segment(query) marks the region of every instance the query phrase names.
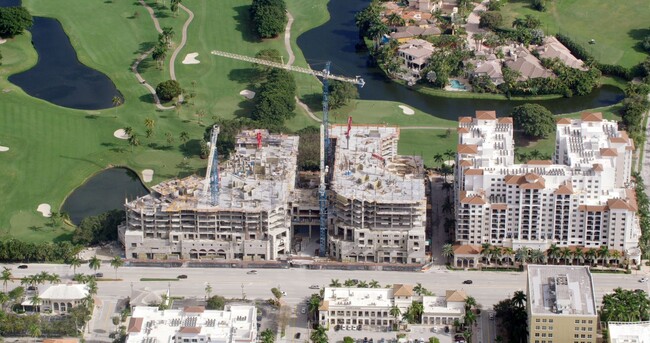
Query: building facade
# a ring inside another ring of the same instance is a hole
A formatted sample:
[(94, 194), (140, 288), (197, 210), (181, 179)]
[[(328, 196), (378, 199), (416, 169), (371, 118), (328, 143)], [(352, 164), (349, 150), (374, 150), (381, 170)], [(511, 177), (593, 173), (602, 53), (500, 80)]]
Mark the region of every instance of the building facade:
[(588, 266), (559, 266), (527, 265), (527, 304), (529, 343), (595, 343), (597, 339), (597, 329), (598, 315), (596, 309), (594, 289), (591, 274)]
[(239, 305), (229, 305), (223, 310), (207, 310), (201, 306), (192, 306), (177, 310), (173, 309), (165, 310), (160, 310), (156, 307), (146, 307), (141, 306), (135, 307), (127, 328), (128, 335), (125, 343), (158, 342), (183, 343), (211, 342), (216, 343), (252, 343), (257, 342), (257, 314), (255, 306)]
[(350, 262), (401, 263), (422, 264), (426, 262), (425, 248), (426, 202), (423, 160), (416, 156), (401, 156), (396, 153), (400, 130), (396, 127), (380, 126), (335, 126), (329, 132), (335, 149), (331, 185), (328, 195), (329, 200), (328, 241), (329, 256), (340, 261)]
[(423, 325), (445, 326), (453, 325), (456, 320), (461, 323), (464, 323), (465, 309), (465, 301), (467, 300), (467, 296), (463, 290), (447, 290), (444, 296), (422, 296), (423, 305), (422, 322)]
[[(127, 258), (150, 259), (198, 259), (221, 259), (274, 260), (290, 252), (291, 242), (291, 218), (290, 195), (294, 189), (298, 147), (298, 136), (270, 134), (267, 130), (250, 130), (237, 134), (235, 148), (229, 159), (220, 164), (218, 193), (213, 194), (210, 188), (210, 167), (206, 178), (194, 176), (166, 181), (152, 187), (152, 193), (125, 204), (127, 222), (119, 228), (119, 237), (125, 248)], [(218, 153), (213, 147), (208, 163), (209, 167)]]
[(560, 119), (557, 123), (555, 151), (552, 160), (531, 160), (525, 163), (515, 163), (512, 117), (497, 118), (494, 111), (478, 111), (475, 118), (460, 117), (455, 191), (456, 239), (461, 244), (480, 245), (484, 243), (516, 249), (523, 247), (546, 250), (552, 243), (562, 247), (575, 246), (590, 248), (606, 247), (624, 253), (632, 263), (638, 262), (639, 254), (638, 243), (641, 232), (636, 214), (637, 207), (636, 198), (630, 179), (634, 144), (625, 131), (620, 131), (616, 122), (602, 119), (601, 113), (584, 113), (581, 119)]
[[(56, 284), (54, 285), (43, 286), (39, 287), (39, 293), (38, 297), (42, 300), (39, 306), (41, 314), (42, 313), (65, 314), (70, 312), (73, 308), (82, 304), (89, 293), (86, 284)], [(31, 300), (27, 299), (24, 304), (27, 304), (31, 306)]]

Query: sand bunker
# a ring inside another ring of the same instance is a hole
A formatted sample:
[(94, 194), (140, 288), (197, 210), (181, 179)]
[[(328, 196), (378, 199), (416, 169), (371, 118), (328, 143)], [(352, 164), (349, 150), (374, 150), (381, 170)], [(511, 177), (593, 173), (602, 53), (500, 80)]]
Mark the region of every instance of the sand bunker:
[(146, 169), (142, 171), (143, 179), (144, 182), (151, 182), (154, 174), (154, 171), (151, 169)]
[(252, 91), (248, 90), (242, 90), (239, 94), (247, 98), (248, 99), (253, 99), (255, 97), (256, 93)]
[(200, 54), (194, 52), (192, 53), (187, 54), (182, 62), (182, 64), (198, 64), (201, 62), (195, 58)]
[(0, 146), (0, 152), (4, 152), (9, 151), (9, 148), (4, 146)]
[(0, 44), (4, 44), (7, 40), (5, 39), (0, 38)]
[(114, 137), (119, 138), (117, 139), (122, 139), (124, 140), (129, 139), (129, 135), (122, 129), (119, 129), (114, 132)]
[(40, 204), (37, 209), (38, 212), (42, 213), (43, 217), (51, 217), (52, 213), (51, 212), (51, 206), (48, 204), (42, 203), (44, 204)]
[(402, 109), (403, 113), (406, 115), (411, 115), (415, 114), (414, 110), (408, 107), (403, 105), (399, 105), (398, 107)]

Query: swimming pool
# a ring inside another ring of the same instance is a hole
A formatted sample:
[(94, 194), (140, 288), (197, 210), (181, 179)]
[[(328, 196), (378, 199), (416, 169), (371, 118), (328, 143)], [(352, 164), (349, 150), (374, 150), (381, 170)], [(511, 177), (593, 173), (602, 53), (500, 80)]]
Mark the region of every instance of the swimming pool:
[(460, 81), (453, 79), (449, 82), (451, 83), (451, 88), (461, 90), (466, 90), (466, 88)]

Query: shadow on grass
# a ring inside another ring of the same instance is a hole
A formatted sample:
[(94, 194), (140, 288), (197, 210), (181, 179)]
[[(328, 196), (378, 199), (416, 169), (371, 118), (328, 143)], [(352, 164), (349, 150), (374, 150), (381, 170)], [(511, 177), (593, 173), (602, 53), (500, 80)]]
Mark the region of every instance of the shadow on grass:
[(168, 151), (173, 149), (174, 148), (170, 145), (161, 145), (157, 143), (149, 143), (148, 146), (149, 147), (156, 150)]
[(628, 35), (632, 38), (638, 41), (634, 46), (634, 50), (638, 52), (644, 53), (648, 53), (649, 51), (644, 48), (643, 43), (644, 38), (650, 36), (650, 28), (643, 28), (641, 29), (633, 29), (628, 32)]
[(189, 158), (194, 157), (198, 157), (200, 154), (201, 149), (200, 148), (200, 140), (198, 139), (192, 139), (190, 140), (189, 140), (184, 144), (179, 145), (179, 149), (182, 153), (184, 157)]
[(304, 103), (311, 109), (320, 109), (322, 106), (322, 102), (323, 98), (322, 93), (313, 93), (311, 94), (307, 94), (303, 96), (300, 100)]
[(233, 69), (229, 72), (228, 76), (229, 80), (237, 82), (241, 84), (247, 84), (249, 85), (257, 79), (258, 73), (254, 68), (247, 68), (243, 69)]
[(105, 167), (93, 161), (87, 159), (75, 157), (60, 155), (59, 156), (59, 157), (67, 159), (79, 161), (88, 163), (103, 169)]
[(52, 240), (54, 243), (67, 242), (73, 241), (72, 240), (74, 233), (72, 232), (66, 232), (56, 237)]
[(88, 119), (98, 119), (98, 115), (94, 115), (90, 114), (92, 115), (86, 115), (85, 118)]
[(238, 103), (239, 109), (235, 110), (234, 113), (233, 113), (235, 117), (240, 118), (247, 118), (252, 119), (251, 115), (255, 107), (255, 101), (245, 100)]
[(146, 93), (148, 94), (141, 95), (139, 98), (140, 101), (146, 103), (151, 104), (155, 104), (155, 102), (152, 94), (150, 93)]
[(237, 14), (233, 17), (237, 21), (236, 30), (241, 32), (243, 40), (247, 42), (259, 42), (261, 41), (253, 29), (254, 25), (250, 16), (250, 6), (241, 6), (233, 8)]

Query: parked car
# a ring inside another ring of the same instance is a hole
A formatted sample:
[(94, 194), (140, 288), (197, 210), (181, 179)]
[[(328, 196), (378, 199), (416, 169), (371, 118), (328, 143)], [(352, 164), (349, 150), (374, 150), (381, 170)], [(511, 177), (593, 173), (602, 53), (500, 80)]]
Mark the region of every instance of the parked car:
[(257, 274), (257, 270), (251, 270), (246, 273), (248, 274)]
[(494, 320), (495, 316), (495, 314), (491, 312), (490, 314), (489, 312), (489, 318), (490, 320)]
[(643, 277), (638, 281), (642, 283), (649, 281), (648, 280), (648, 278), (647, 277)]
[(320, 286), (318, 285), (312, 285), (308, 288), (313, 289), (320, 289)]
[(97, 273), (96, 272), (95, 277), (100, 278), (102, 278), (104, 276), (103, 273)]
[(287, 293), (285, 291), (281, 291), (281, 293), (283, 296), (287, 296)]
[(36, 287), (31, 285), (27, 287), (27, 290), (30, 291), (35, 291), (36, 289)]
[(23, 264), (21, 265), (20, 265), (16, 268), (21, 269), (27, 269), (28, 267), (28, 265)]
[(467, 280), (463, 281), (463, 284), (471, 284), (474, 282), (471, 280)]
[(187, 279), (188, 277), (187, 275), (183, 274), (181, 275), (180, 275), (176, 278), (181, 279)]
[(295, 339), (300, 339), (301, 335), (301, 333), (299, 332), (295, 334)]
[(301, 314), (306, 314), (306, 309), (307, 308), (303, 307), (301, 309)]

